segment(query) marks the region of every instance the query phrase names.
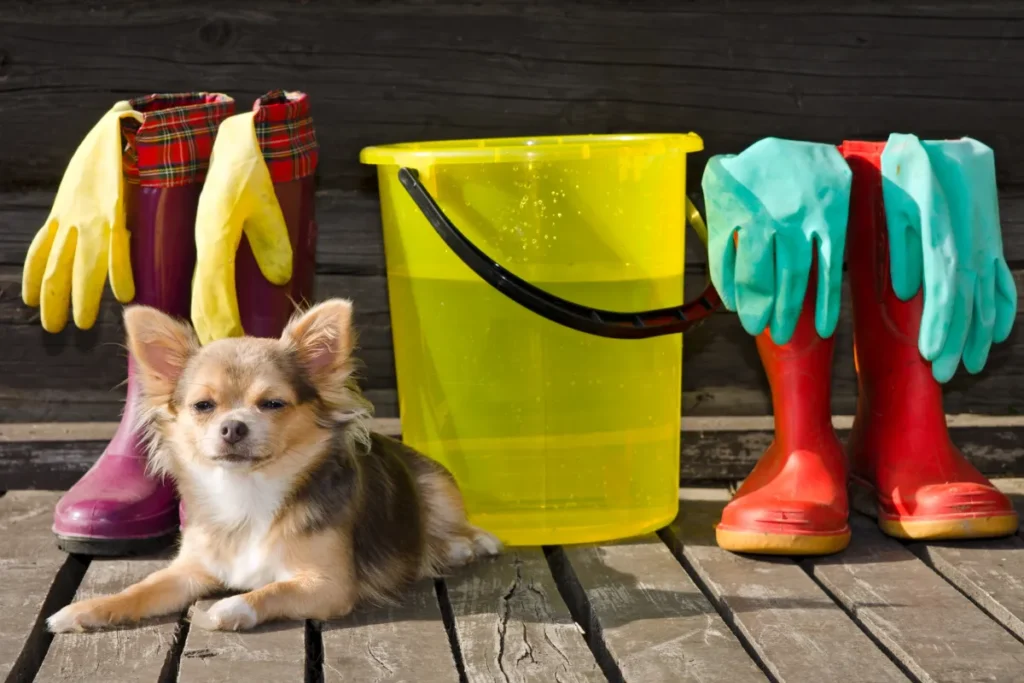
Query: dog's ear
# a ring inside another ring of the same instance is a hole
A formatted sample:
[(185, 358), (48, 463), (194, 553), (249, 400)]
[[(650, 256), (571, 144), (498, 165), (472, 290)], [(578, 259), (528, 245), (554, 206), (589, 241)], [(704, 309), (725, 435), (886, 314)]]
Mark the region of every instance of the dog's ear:
[(352, 324), (352, 304), (349, 300), (336, 298), (325, 301), (294, 317), (284, 330), (281, 339), (295, 351), (299, 362), (315, 384), (338, 380), (345, 381), (351, 370), (351, 356), (355, 342)]
[(193, 330), (189, 325), (148, 306), (135, 305), (126, 307), (124, 315), (129, 350), (135, 361), (138, 378), (141, 382), (144, 393), (150, 400), (169, 401), (182, 374), (191, 356), (199, 350), (200, 344)]

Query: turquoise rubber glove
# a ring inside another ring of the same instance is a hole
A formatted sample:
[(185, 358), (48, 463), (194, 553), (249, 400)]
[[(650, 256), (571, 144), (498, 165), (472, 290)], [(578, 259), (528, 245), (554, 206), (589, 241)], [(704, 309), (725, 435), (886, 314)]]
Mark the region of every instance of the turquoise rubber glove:
[(890, 267), (894, 292), (903, 300), (910, 299), (924, 286), (924, 305), (918, 343), (923, 358), (932, 361), (932, 374), (940, 383), (952, 379), (961, 360), (969, 373), (976, 374), (985, 367), (992, 343), (1004, 342), (1011, 332), (1017, 309), (1016, 286), (1002, 250), (994, 156), (990, 148), (975, 140), (921, 141), (914, 135), (892, 134), (882, 155), (883, 192), (890, 239)]
[(712, 280), (727, 310), (736, 311), (745, 330), (752, 335), (760, 334), (768, 325), (773, 341), (781, 345), (790, 341), (801, 312), (815, 248), (818, 256), (815, 326), (818, 334), (825, 339), (834, 333), (840, 312), (841, 282), (852, 173), (839, 151), (832, 145), (767, 138), (750, 146), (739, 155), (718, 155), (709, 160), (702, 179), (708, 227), (709, 262)]

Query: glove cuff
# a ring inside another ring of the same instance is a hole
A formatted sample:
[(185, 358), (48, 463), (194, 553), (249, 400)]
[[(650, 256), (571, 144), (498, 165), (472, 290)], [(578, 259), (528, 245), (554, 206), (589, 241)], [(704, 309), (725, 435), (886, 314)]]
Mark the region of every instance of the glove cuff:
[(127, 181), (150, 187), (170, 187), (202, 183), (205, 179), (215, 135), (221, 122), (234, 113), (235, 102), (231, 97), (218, 93), (194, 92), (190, 93), (159, 93), (133, 99), (129, 102), (134, 110), (143, 114), (144, 120), (141, 124), (131, 119), (122, 120), (122, 132), (127, 143), (123, 158), (124, 175)]
[(318, 144), (310, 111), (309, 99), (306, 93), (295, 91), (274, 90), (263, 95), (253, 105), (255, 133), (274, 184), (286, 182), (315, 174), (318, 161)]

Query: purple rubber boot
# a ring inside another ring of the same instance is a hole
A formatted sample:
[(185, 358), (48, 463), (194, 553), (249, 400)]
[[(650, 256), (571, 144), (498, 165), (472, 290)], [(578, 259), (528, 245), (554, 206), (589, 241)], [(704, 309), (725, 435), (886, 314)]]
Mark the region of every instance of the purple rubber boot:
[(262, 276), (246, 237), (242, 238), (236, 263), (236, 283), (240, 315), (243, 328), (247, 335), (262, 337), (278, 337), (298, 306), (308, 305), (313, 301), (316, 260), (317, 228), (315, 217), (315, 173), (318, 160), (318, 146), (311, 116), (308, 96), (304, 93), (277, 90), (263, 95), (254, 104), (256, 134), (275, 185), (275, 192), (287, 225), (293, 250), (293, 273), (290, 282), (283, 286), (273, 285)]
[[(311, 116), (308, 96), (302, 92), (270, 91), (254, 103), (254, 125), (259, 143), (275, 186), (275, 192), (287, 225), (293, 250), (293, 276), (287, 285), (275, 286), (263, 277), (247, 240), (243, 234), (236, 260), (236, 289), (242, 325), (246, 335), (275, 338), (279, 336), (298, 306), (311, 303), (314, 296), (314, 287), (318, 228), (315, 218), (315, 175), (318, 159), (318, 146)], [(185, 510), (182, 504), (179, 514), (182, 527), (185, 523)]]
[[(122, 129), (127, 142), (124, 161), (126, 222), (131, 234), (131, 260), (136, 291), (135, 303), (153, 306), (171, 315), (189, 318), (191, 281), (195, 264), (194, 228), (199, 194), (205, 176), (216, 130), (222, 120), (234, 113), (234, 101), (223, 94), (206, 93), (150, 95), (132, 100), (132, 107), (146, 116), (142, 124), (127, 119)], [(56, 506), (53, 529), (61, 549), (70, 553), (111, 556), (135, 555), (157, 551), (172, 543), (178, 532), (178, 500), (172, 483), (146, 475), (146, 453), (134, 428), (136, 387), (134, 362), (129, 356), (126, 406), (117, 432), (93, 467), (62, 497)]]

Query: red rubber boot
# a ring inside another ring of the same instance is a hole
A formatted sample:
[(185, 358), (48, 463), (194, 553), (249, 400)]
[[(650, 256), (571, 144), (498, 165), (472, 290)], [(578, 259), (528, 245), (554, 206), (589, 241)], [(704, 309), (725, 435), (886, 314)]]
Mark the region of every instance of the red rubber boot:
[(904, 303), (895, 296), (891, 284), (880, 166), (884, 142), (844, 141), (842, 151), (853, 172), (850, 227), (848, 231), (848, 261), (853, 299), (855, 357), (858, 379), (858, 407), (849, 444), (854, 502), (859, 510), (877, 512), (878, 524), (887, 535), (907, 539), (964, 539), (1008, 535), (1015, 532), (1019, 522), (1010, 501), (971, 465), (951, 441), (947, 428), (940, 384), (933, 378), (930, 363), (920, 355), (917, 344), (923, 304), (923, 293)]
[(822, 339), (815, 330), (816, 268), (812, 268), (802, 311), (792, 338), (785, 346), (773, 343), (768, 329), (756, 337), (757, 347), (771, 387), (776, 437), (725, 509), (716, 530), (718, 546), (734, 552), (787, 555), (822, 555), (840, 551), (850, 543), (845, 457), (831, 421), (831, 371), (835, 341), (833, 337)]
[[(254, 105), (256, 134), (275, 187), (275, 192), (289, 232), (293, 253), (293, 272), (291, 280), (284, 286), (273, 285), (263, 277), (247, 239), (243, 234), (236, 260), (236, 288), (242, 327), (247, 336), (279, 337), (297, 306), (312, 303), (314, 288), (318, 228), (315, 218), (315, 173), (318, 161), (318, 146), (311, 116), (308, 96), (304, 93), (277, 90), (261, 96)], [(186, 513), (182, 504), (178, 510), (182, 528), (186, 522)]]
[[(128, 143), (125, 156), (125, 206), (127, 226), (131, 234), (130, 253), (136, 292), (135, 302), (152, 306), (172, 315), (187, 318), (195, 257), (194, 227), (200, 189), (206, 173), (214, 135), (221, 121), (233, 113), (234, 100), (216, 93), (156, 94), (132, 100), (132, 107), (146, 116), (141, 126), (132, 120), (122, 125)], [(177, 495), (171, 482), (152, 478), (146, 474), (146, 453), (134, 428), (136, 388), (133, 362), (129, 357), (126, 407), (116, 434), (92, 468), (60, 499), (55, 510), (53, 529), (60, 548), (69, 553), (115, 556), (152, 552), (170, 544), (178, 533)]]

